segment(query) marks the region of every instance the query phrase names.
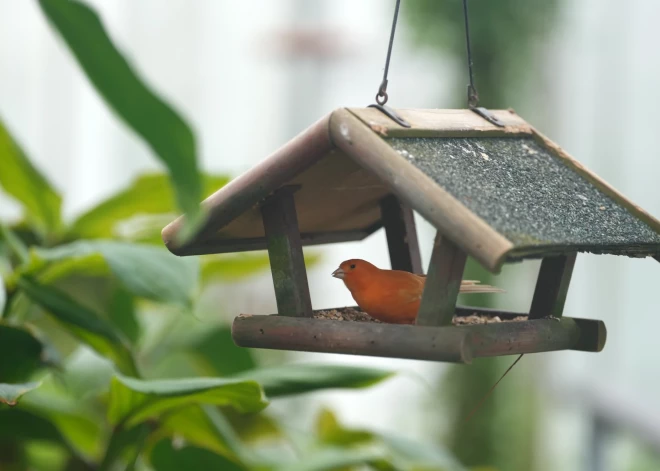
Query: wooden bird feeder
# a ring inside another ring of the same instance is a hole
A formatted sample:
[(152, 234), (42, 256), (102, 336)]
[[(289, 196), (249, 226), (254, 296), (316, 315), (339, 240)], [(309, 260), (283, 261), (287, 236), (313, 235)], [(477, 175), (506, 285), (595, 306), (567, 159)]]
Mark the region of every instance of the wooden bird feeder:
[[(268, 249), (278, 309), (278, 315), (241, 315), (235, 319), (232, 332), (235, 344), (246, 347), (353, 354), (468, 363), (477, 357), (564, 350), (599, 352), (605, 345), (606, 331), (603, 321), (561, 317), (577, 252), (660, 258), (660, 222), (639, 208), (511, 111), (491, 111), (505, 126), (498, 127), (470, 110), (397, 110), (411, 127), (403, 127), (375, 108), (338, 109), (316, 123), (258, 165), (220, 189), (203, 203), (210, 215), (205, 227), (187, 245), (175, 246), (174, 237), (181, 226), (181, 217), (163, 229), (163, 239), (171, 252), (182, 256)], [(302, 246), (361, 240), (385, 227), (392, 268), (422, 273), (413, 209), (438, 229), (424, 293), (415, 326), (319, 319), (312, 310)], [(503, 264), (531, 258), (543, 259), (529, 313), (524, 314), (455, 306), (467, 255), (495, 274)], [(523, 315), (527, 320), (470, 325), (452, 325), (452, 317), (473, 314), (498, 316), (504, 321)]]

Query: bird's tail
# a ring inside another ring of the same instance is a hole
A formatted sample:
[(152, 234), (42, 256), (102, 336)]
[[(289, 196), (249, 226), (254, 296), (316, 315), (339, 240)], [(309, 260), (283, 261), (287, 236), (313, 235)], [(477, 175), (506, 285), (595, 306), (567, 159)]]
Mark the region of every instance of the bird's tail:
[(480, 282), (475, 280), (462, 280), (460, 289), (460, 293), (501, 293), (505, 292), (504, 290), (493, 286), (480, 284)]

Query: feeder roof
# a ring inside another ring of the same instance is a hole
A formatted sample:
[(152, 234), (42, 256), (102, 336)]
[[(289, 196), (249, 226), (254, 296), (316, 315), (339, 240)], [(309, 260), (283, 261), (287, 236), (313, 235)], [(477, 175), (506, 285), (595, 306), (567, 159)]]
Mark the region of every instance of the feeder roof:
[(394, 194), (420, 214), (443, 234), (494, 273), (506, 262), (576, 252), (638, 256), (660, 256), (660, 222), (637, 206), (542, 135), (511, 110), (492, 111), (507, 126), (497, 127), (469, 110), (396, 110), (412, 126), (403, 128), (374, 108), (336, 110), (316, 123), (259, 164), (210, 196), (203, 203), (210, 214), (207, 222), (194, 239), (180, 247), (173, 242), (182, 222), (181, 217), (163, 229), (163, 239), (170, 250), (178, 256), (266, 249), (266, 244), (260, 209), (262, 200), (285, 185), (293, 189), (303, 245), (361, 240), (381, 227), (380, 203), (385, 195)]

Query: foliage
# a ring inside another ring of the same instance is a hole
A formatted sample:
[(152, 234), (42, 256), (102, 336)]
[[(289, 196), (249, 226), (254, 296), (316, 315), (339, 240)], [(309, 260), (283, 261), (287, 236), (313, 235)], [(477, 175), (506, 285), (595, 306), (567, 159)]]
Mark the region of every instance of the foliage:
[[(148, 143), (170, 173), (140, 176), (123, 190), (68, 222), (61, 217), (62, 196), (32, 163), (0, 121), (0, 187), (23, 208), (23, 220), (14, 225), (0, 223), (0, 357), (12, 360), (0, 362), (0, 469), (21, 470), (207, 469), (277, 471), (322, 471), (368, 465), (381, 470), (417, 469), (458, 470), (462, 467), (438, 449), (393, 436), (344, 429), (325, 411), (318, 430), (300, 439), (263, 411), (276, 398), (335, 388), (356, 389), (369, 387), (391, 377), (393, 371), (332, 365), (284, 365), (261, 369), (251, 351), (234, 346), (227, 324), (215, 311), (213, 321), (202, 315), (199, 299), (222, 283), (234, 282), (267, 270), (269, 261), (264, 254), (214, 256), (185, 259), (174, 257), (161, 246), (160, 229), (179, 209), (198, 222), (198, 200), (228, 182), (227, 176), (201, 175), (197, 172), (194, 136), (188, 124), (144, 83), (112, 43), (97, 14), (77, 0), (39, 0), (42, 10), (70, 49), (95, 87), (121, 119)], [(306, 257), (311, 266), (319, 256)]]

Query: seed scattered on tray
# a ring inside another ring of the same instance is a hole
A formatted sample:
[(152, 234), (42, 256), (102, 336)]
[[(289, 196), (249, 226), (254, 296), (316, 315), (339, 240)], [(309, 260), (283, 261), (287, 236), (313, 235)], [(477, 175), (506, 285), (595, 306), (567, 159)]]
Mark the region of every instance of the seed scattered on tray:
[[(364, 322), (372, 322), (379, 323), (381, 322), (373, 318), (366, 313), (358, 309), (351, 307), (346, 308), (315, 311), (313, 317), (317, 319), (322, 319), (343, 321)], [(498, 316), (494, 316), (475, 313), (468, 316), (454, 316), (452, 322), (456, 325), (462, 325), (481, 324), (516, 321), (523, 321), (527, 320), (527, 316), (518, 316), (512, 319), (502, 319)]]

